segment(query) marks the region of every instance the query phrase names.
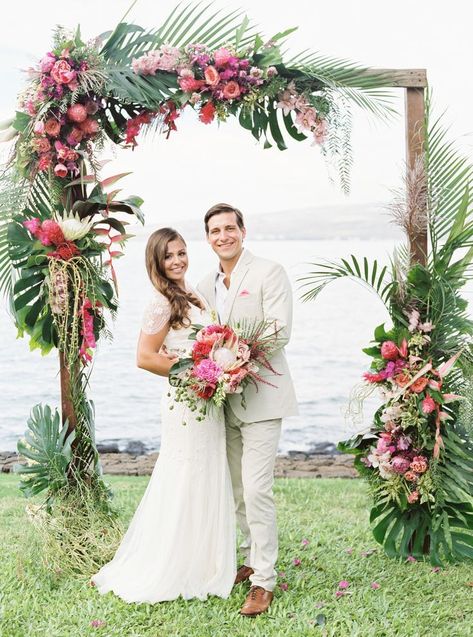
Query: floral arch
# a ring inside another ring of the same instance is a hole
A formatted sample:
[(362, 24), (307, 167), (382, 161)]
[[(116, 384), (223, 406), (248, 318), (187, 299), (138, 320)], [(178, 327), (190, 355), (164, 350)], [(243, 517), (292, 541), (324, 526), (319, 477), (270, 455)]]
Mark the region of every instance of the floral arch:
[[(391, 280), (386, 268), (353, 258), (337, 264), (321, 264), (307, 278), (307, 298), (316, 297), (326, 284), (344, 275), (360, 278), (377, 292), (389, 308), (394, 328), (377, 327), (373, 346), (365, 350), (374, 360), (365, 382), (382, 389), (385, 399), (369, 432), (339, 446), (356, 454), (356, 464), (374, 489), (372, 516), (375, 536), (390, 555), (429, 554), (434, 563), (473, 557), (473, 446), (464, 429), (459, 398), (468, 388), (472, 325), (458, 291), (471, 265), (473, 233), (469, 189), (472, 169), (447, 142), (439, 123), (430, 124), (425, 102), (426, 79), (424, 70), (372, 70), (309, 52), (284, 60), (281, 48), (293, 28), (265, 40), (238, 11), (225, 15), (197, 5), (176, 8), (159, 29), (149, 31), (125, 22), (91, 42), (83, 42), (79, 29), (74, 35), (57, 28), (53, 47), (32, 71), (14, 119), (4, 125), (3, 140), (15, 139), (11, 158), (1, 177), (0, 222), (0, 287), (10, 298), (13, 318), (21, 335), (29, 335), (31, 349), (59, 352), (61, 380), (61, 412), (39, 404), (32, 409), (25, 440), (17, 446), (29, 463), (18, 467), (25, 496), (47, 491), (48, 510), (65, 490), (91, 489), (103, 507), (109, 501), (94, 440), (94, 410), (85, 393), (97, 339), (108, 336), (105, 316), (118, 310), (114, 265), (128, 239), (126, 214), (143, 221), (140, 197), (118, 198), (117, 181), (127, 174), (102, 177), (101, 149), (105, 140), (133, 149), (142, 128), (153, 129), (168, 136), (175, 131), (183, 108), (193, 108), (203, 125), (232, 116), (266, 148), (285, 149), (288, 136), (298, 141), (311, 140), (337, 168), (342, 189), (348, 191), (350, 160), (350, 109), (354, 104), (384, 118), (392, 112), (386, 87), (402, 87), (406, 89), (407, 193), (396, 206), (397, 221), (407, 230), (408, 248), (398, 254)], [(455, 251), (467, 247), (468, 253), (452, 264)]]

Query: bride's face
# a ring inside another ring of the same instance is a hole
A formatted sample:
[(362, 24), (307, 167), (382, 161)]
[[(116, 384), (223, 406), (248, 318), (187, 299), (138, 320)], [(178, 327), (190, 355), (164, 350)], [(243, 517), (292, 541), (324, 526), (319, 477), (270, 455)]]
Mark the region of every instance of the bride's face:
[(188, 259), (186, 246), (182, 240), (179, 239), (168, 242), (164, 262), (164, 270), (167, 278), (179, 284), (184, 281), (184, 277), (188, 267)]

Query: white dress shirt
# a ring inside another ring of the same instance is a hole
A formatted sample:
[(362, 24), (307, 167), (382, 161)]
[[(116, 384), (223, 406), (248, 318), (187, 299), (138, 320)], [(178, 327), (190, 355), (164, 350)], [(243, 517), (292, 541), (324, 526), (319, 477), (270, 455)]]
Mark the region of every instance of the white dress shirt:
[[(225, 313), (225, 304), (228, 294), (230, 284), (228, 289), (224, 283), (225, 275), (220, 266), (216, 276), (215, 285), (215, 292), (216, 308), (220, 322)], [(244, 250), (244, 248), (237, 262), (230, 275), (230, 281), (231, 283), (231, 277), (233, 276), (241, 262), (242, 257)]]

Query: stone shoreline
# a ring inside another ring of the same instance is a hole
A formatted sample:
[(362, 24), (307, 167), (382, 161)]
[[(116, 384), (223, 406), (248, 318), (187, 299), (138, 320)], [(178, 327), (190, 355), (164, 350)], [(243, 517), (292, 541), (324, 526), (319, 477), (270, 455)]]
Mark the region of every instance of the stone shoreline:
[[(353, 456), (339, 453), (328, 453), (324, 454), (318, 453), (291, 452), (287, 455), (277, 456), (275, 470), (275, 477), (300, 478), (354, 478), (358, 475), (353, 466)], [(104, 473), (110, 475), (150, 475), (154, 466), (159, 453), (155, 452), (144, 454), (133, 454), (125, 452), (113, 453), (101, 453), (100, 457)], [(0, 452), (0, 473), (10, 473), (14, 464), (18, 462), (18, 455), (13, 452)]]

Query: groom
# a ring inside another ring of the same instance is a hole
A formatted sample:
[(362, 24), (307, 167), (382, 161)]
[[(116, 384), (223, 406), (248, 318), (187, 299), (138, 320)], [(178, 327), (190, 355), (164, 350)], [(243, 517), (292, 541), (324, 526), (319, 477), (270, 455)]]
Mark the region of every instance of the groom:
[(280, 264), (253, 255), (242, 247), (246, 232), (242, 213), (231, 205), (217, 204), (206, 213), (204, 220), (207, 239), (220, 261), (219, 268), (201, 281), (198, 289), (218, 315), (221, 324), (236, 323), (243, 319), (258, 321), (275, 320), (278, 330), (278, 349), (271, 358), (271, 365), (279, 376), (264, 368), (258, 372), (272, 384), (259, 383), (257, 389), (251, 384), (245, 388), (246, 409), (241, 404), (241, 395), (232, 395), (225, 413), (227, 454), (232, 481), (237, 520), (244, 537), (241, 547), (244, 555), (244, 563), (238, 570), (235, 583), (251, 580), (250, 591), (240, 612), (247, 616), (254, 616), (266, 611), (270, 606), (276, 581), (275, 565), (278, 551), (276, 516), (272, 490), (274, 465), (283, 417), (297, 415), (297, 403), (283, 347), (289, 342), (292, 319), (292, 291), (287, 275)]

